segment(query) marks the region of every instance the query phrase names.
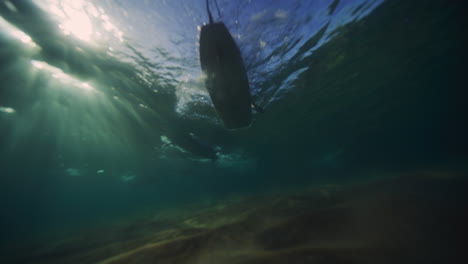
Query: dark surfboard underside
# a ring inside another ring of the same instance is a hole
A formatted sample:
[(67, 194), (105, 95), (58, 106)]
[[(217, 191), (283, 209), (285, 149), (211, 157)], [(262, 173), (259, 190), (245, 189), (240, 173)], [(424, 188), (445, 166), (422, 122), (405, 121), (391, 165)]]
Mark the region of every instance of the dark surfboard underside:
[(202, 26), (200, 37), (200, 45), (199, 49), (201, 66), (202, 70), (206, 76), (205, 84), (217, 113), (222, 120), (226, 128), (233, 129), (248, 127), (252, 121), (250, 89), (247, 75), (240, 51), (234, 40), (223, 22), (218, 22)]

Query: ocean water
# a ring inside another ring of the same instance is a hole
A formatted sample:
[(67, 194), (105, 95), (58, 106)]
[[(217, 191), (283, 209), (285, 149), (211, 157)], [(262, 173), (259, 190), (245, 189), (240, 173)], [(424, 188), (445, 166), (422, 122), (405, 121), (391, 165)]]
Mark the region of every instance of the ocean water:
[[(339, 186), (351, 201), (359, 193), (369, 193), (366, 214), (358, 223), (372, 222), (374, 208), (384, 208), (379, 213), (421, 212), (413, 208), (425, 208), (416, 220), (407, 222), (414, 232), (413, 245), (423, 241), (435, 241), (401, 256), (418, 256), (431, 251), (435, 262), (444, 263), (458, 251), (458, 238), (466, 215), (465, 200), (468, 142), (465, 65), (466, 61), (466, 4), (462, 1), (426, 0), (218, 0), (219, 11), (212, 5), (213, 18), (225, 22), (241, 51), (247, 69), (253, 100), (265, 111), (255, 114), (251, 128), (233, 131), (226, 130), (217, 116), (205, 88), (198, 57), (198, 36), (201, 25), (208, 22), (204, 0), (145, 0), (7, 0), (0, 3), (0, 248), (6, 263), (94, 263), (144, 245), (148, 240), (92, 254), (102, 243), (73, 243), (64, 250), (55, 242), (114, 226), (132, 226), (132, 238), (147, 232), (148, 224), (142, 220), (162, 212), (173, 212), (171, 223), (184, 220), (198, 208), (212, 207), (224, 201), (244, 201), (230, 213), (211, 214), (207, 219), (237, 219), (239, 208), (270, 208), (273, 198), (249, 203), (251, 197), (281, 197), (295, 193), (310, 194), (319, 186)], [(336, 214), (316, 213), (290, 222), (304, 230), (280, 226), (255, 236), (255, 246), (272, 255), (306, 240), (296, 240), (320, 219)], [(231, 260), (215, 258), (208, 260), (190, 250), (185, 259), (166, 260), (167, 256), (151, 255), (151, 259), (139, 258), (106, 263), (267, 263), (315, 263), (301, 252), (258, 262), (252, 257)], [(355, 259), (353, 254), (340, 258), (320, 258), (317, 263), (393, 263), (386, 251), (379, 259)], [(275, 234), (291, 234), (295, 234), (295, 240), (275, 240)], [(378, 197), (392, 189), (391, 206)], [(401, 201), (411, 196), (416, 205), (408, 210)], [(191, 222), (190, 226), (206, 233), (209, 227)], [(282, 217), (296, 216), (299, 209), (283, 211)], [(337, 234), (321, 234), (327, 239), (346, 232), (332, 226)], [(382, 248), (399, 248), (400, 242), (389, 244)], [(316, 208), (316, 200), (310, 199), (307, 208)], [(110, 230), (106, 236), (125, 241), (124, 236), (114, 237)], [(378, 182), (358, 189), (361, 182)], [(323, 189), (319, 192), (328, 197), (331, 190)], [(222, 255), (234, 247), (227, 243)], [(428, 230), (436, 230), (434, 237), (427, 236)], [(447, 246), (438, 252), (440, 240)], [(206, 245), (198, 240), (188, 244)]]

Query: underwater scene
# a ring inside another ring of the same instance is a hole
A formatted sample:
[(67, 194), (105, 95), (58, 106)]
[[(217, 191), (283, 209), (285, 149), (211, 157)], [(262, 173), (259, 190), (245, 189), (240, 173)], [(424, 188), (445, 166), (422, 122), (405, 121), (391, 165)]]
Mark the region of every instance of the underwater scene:
[(0, 0), (0, 263), (113, 263), (204, 264), (313, 263), (465, 263), (468, 216), (468, 105), (466, 101), (466, 2), (457, 0), (42, 0)]

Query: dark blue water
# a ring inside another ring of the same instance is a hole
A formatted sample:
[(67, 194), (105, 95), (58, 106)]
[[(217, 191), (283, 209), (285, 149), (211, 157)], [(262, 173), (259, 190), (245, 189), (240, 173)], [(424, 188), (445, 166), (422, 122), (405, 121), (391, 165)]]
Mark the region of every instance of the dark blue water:
[(254, 101), (266, 111), (255, 114), (253, 124), (248, 130), (226, 131), (215, 112), (205, 89), (198, 60), (198, 28), (208, 21), (204, 1), (98, 1), (10, 0), (0, 2), (0, 243), (3, 248), (26, 244), (130, 218), (158, 208), (176, 208), (193, 201), (218, 201), (230, 195), (250, 195), (307, 185), (335, 183), (348, 184), (364, 179), (379, 179), (390, 173), (405, 173), (413, 171), (440, 171), (464, 175), (467, 167), (468, 142), (465, 66), (466, 62), (465, 15), (462, 1), (339, 0), (283, 1), (249, 0), (219, 1), (220, 12), (213, 10), (216, 19), (224, 21), (240, 47), (247, 69)]

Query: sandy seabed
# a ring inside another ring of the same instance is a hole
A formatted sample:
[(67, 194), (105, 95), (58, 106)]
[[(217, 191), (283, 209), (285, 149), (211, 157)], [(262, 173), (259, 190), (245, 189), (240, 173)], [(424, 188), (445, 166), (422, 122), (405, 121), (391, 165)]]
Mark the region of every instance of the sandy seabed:
[(466, 207), (468, 183), (464, 174), (433, 172), (416, 172), (386, 177), (382, 179), (343, 185), (315, 185), (298, 190), (291, 190), (254, 197), (235, 197), (206, 205), (196, 205), (173, 209), (140, 217), (116, 226), (83, 232), (60, 241), (50, 242), (25, 250), (14, 251), (7, 263), (97, 263), (106, 264), (129, 263), (188, 264), (233, 263), (292, 263), (462, 263), (466, 256), (462, 241), (466, 239), (468, 218)]

